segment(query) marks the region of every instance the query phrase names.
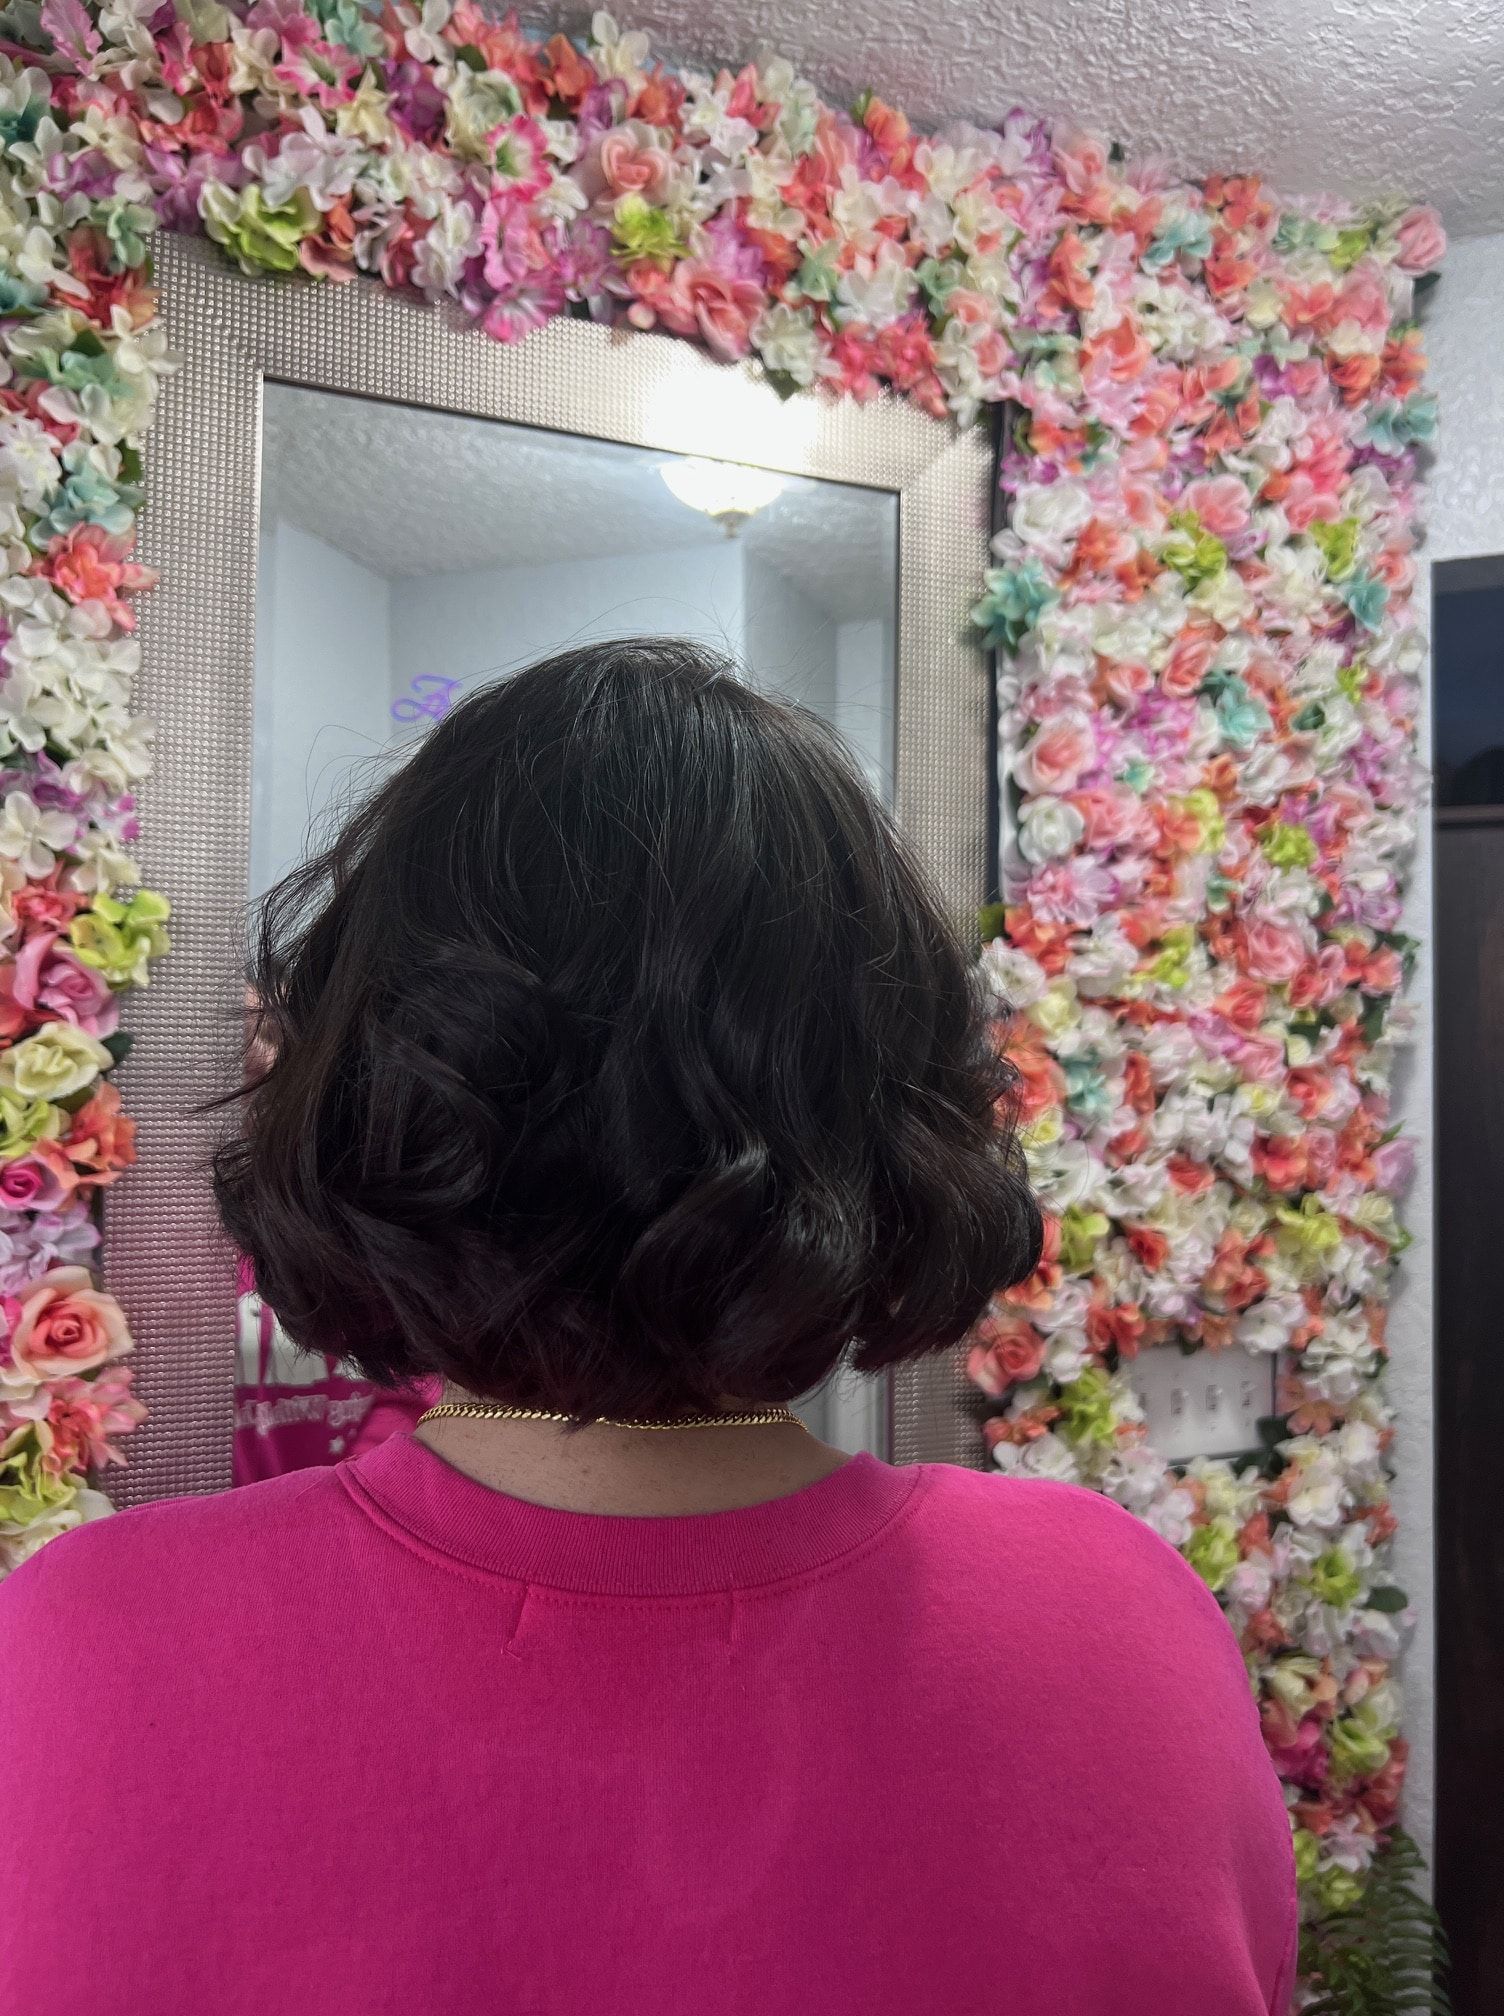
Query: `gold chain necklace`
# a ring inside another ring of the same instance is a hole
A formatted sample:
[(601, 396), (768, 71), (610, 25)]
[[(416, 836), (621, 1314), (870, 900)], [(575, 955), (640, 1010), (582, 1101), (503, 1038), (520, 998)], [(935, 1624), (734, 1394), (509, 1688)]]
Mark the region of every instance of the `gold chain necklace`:
[(585, 1421), (565, 1413), (473, 1402), (444, 1402), (431, 1407), (419, 1417), (418, 1425), (440, 1418), (548, 1421), (568, 1425), (592, 1425), (623, 1429), (655, 1431), (720, 1427), (745, 1427), (771, 1425), (804, 1425), (786, 1405), (763, 1410), (721, 1414), (699, 1414), (666, 1421), (593, 1417)]

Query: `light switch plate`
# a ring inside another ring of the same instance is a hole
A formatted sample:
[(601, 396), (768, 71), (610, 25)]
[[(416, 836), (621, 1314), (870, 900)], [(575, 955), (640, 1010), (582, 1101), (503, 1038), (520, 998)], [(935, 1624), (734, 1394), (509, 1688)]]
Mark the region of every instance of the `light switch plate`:
[(1161, 1346), (1143, 1352), (1125, 1368), (1144, 1408), (1151, 1444), (1166, 1458), (1180, 1463), (1196, 1456), (1227, 1456), (1252, 1451), (1261, 1447), (1258, 1423), (1275, 1412), (1276, 1358), (1235, 1348), (1218, 1351), (1202, 1350), (1188, 1357), (1172, 1346)]

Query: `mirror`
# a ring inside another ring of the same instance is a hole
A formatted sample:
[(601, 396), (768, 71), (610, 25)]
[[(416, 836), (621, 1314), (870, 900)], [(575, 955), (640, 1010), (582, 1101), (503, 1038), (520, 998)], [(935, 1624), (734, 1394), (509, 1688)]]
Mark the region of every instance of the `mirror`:
[(250, 892), (257, 899), (301, 858), (309, 842), (381, 773), (380, 757), (397, 754), (467, 691), (577, 642), (635, 634), (684, 634), (726, 652), (756, 684), (804, 702), (837, 728), (874, 788), (891, 803), (898, 512), (896, 494), (268, 381), (264, 389)]
[[(899, 503), (895, 493), (267, 380), (264, 384), (249, 895), (259, 900), (461, 695), (570, 645), (614, 635), (683, 634), (724, 651), (754, 684), (809, 705), (840, 733), (874, 790), (892, 803)], [(370, 1418), (360, 1387), (292, 1350), (250, 1293), (241, 1301), (239, 1442), (254, 1446), (315, 1418), (337, 1456)], [(885, 1383), (841, 1378), (800, 1407), (815, 1432), (852, 1449), (883, 1447)]]

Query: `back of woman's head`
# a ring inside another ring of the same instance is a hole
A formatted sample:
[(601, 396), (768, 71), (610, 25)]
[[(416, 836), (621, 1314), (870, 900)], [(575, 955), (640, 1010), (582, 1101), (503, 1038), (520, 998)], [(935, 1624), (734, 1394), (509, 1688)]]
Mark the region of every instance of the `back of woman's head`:
[(882, 1367), (958, 1340), (992, 1292), (1033, 1266), (1040, 1230), (1011, 1129), (1010, 1089), (958, 939), (893, 827), (814, 716), (758, 695), (689, 643), (637, 639), (564, 654), (466, 699), (353, 819), (327, 853), (284, 883), (265, 906), (255, 977), (275, 1043), (275, 1064), (244, 1094), (239, 1132), (216, 1159), (221, 1216), (291, 1336), (387, 1382), (436, 1373), (473, 1393), (577, 1416), (661, 1416), (722, 1401), (781, 1402), (817, 1384), (851, 1343), (859, 1368)]

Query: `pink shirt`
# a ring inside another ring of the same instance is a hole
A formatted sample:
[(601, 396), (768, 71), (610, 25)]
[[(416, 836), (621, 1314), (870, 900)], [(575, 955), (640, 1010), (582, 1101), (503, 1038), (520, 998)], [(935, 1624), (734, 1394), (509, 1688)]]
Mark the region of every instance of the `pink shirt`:
[(1289, 1829), (1236, 1646), (1212, 1598), (1175, 1553), (1122, 1510), (1069, 1487), (859, 1458), (800, 1494), (743, 1511), (679, 1519), (608, 1518), (546, 1510), (485, 1489), (403, 1436), (360, 1458), (207, 1499), (168, 1502), (89, 1525), (48, 1546), (0, 1588), (0, 2016), (65, 2006), (97, 2016), (950, 2016), (1284, 2016), (1296, 1937)]

